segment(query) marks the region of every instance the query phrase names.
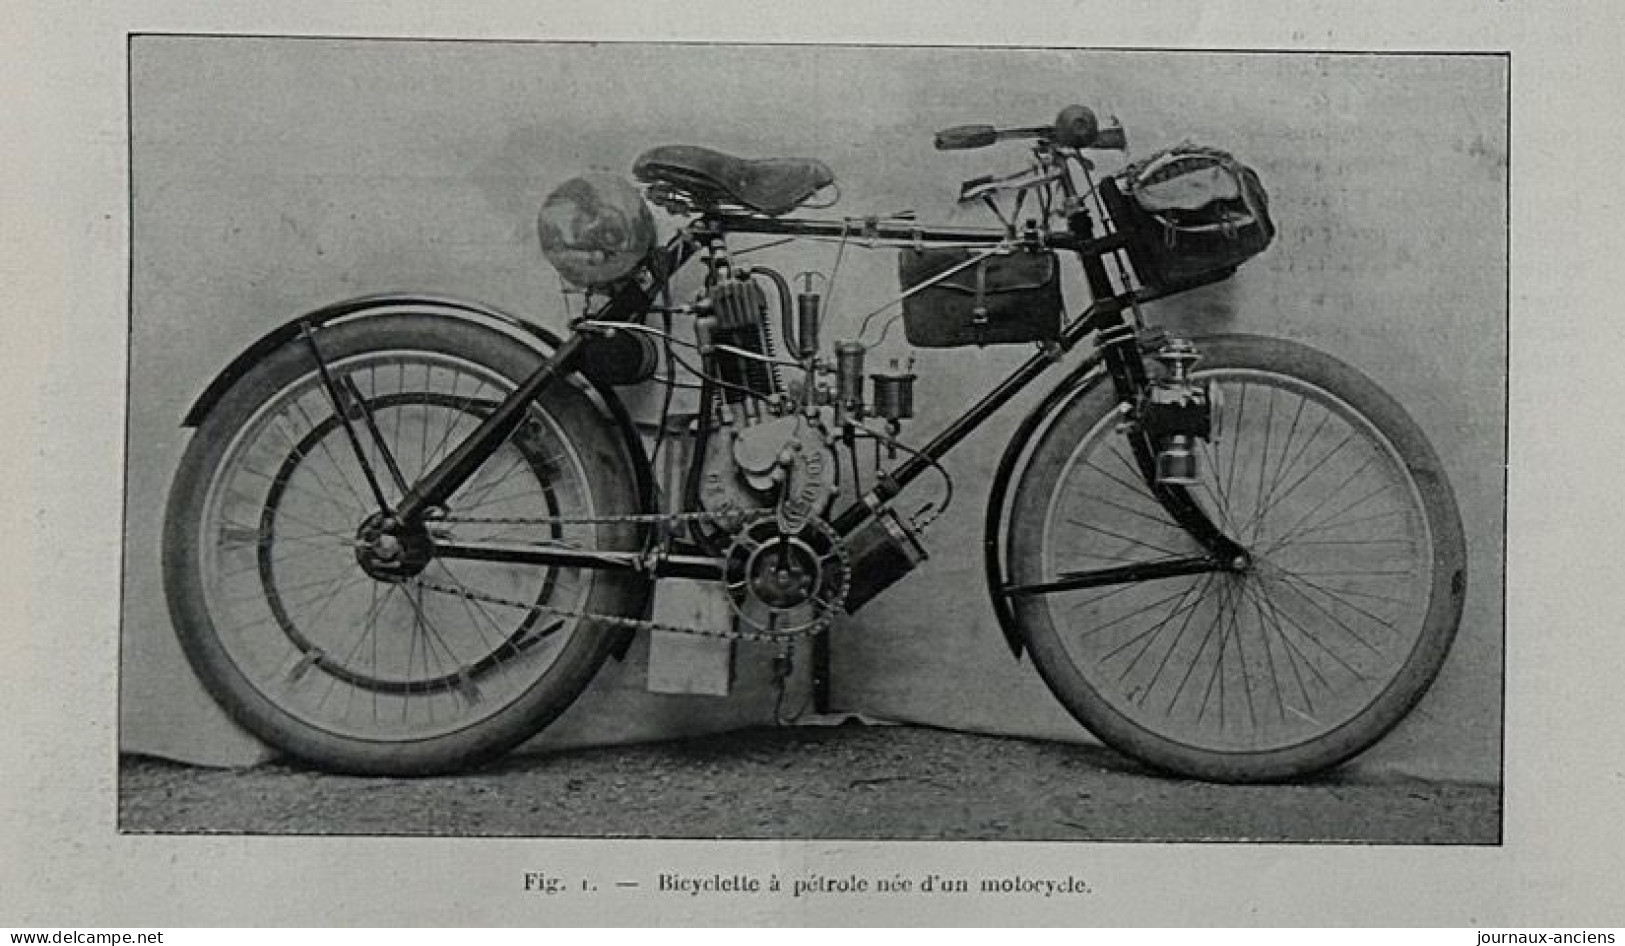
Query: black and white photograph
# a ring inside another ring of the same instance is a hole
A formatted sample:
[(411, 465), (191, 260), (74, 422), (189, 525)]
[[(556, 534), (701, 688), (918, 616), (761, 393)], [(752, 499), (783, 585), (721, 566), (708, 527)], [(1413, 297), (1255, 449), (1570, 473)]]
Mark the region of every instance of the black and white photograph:
[(1620, 175), (1618, 13), (1598, 2), (1555, 13), (1522, 0), (1325, 4), (1044, 0), (1018, 5), (490, 2), (40, 4), (20, 0), (1, 29), (0, 275), (8, 311), (0, 460), (8, 486), (0, 659), (0, 926), (38, 942), (191, 943), (191, 928), (325, 927), (366, 942), (366, 928), (531, 927), (1085, 927), (1104, 942), (1166, 928), (1440, 928), (1450, 942), (1606, 942), (1618, 932), (1625, 766), (1616, 535)]
[(1502, 622), (1507, 314), (1508, 60), (1503, 56), (832, 45), (404, 41), (310, 37), (141, 35), (130, 37), (131, 312), (125, 590), (120, 675), (121, 831), (778, 839), (1258, 841), (1495, 844), (1501, 839)]

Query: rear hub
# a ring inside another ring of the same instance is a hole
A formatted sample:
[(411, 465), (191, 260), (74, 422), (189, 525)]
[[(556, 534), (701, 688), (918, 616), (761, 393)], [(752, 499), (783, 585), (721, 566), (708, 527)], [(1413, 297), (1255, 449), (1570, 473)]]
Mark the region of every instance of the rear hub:
[(434, 546), (425, 526), (405, 524), (383, 513), (375, 513), (367, 518), (358, 529), (355, 547), (356, 560), (364, 572), (376, 580), (398, 582), (417, 576), (434, 557)]

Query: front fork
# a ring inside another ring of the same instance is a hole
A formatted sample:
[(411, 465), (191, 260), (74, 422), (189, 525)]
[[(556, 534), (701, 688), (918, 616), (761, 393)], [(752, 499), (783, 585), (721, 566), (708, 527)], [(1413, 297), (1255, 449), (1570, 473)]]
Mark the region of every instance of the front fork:
[[(1191, 495), (1189, 483), (1171, 481), (1195, 477), (1168, 477), (1166, 457), (1172, 430), (1187, 438), (1208, 433), (1189, 421), (1148, 409), (1169, 386), (1167, 380), (1149, 378), (1142, 353), (1142, 340), (1132, 324), (1115, 323), (1099, 332), (1099, 354), (1120, 403), (1131, 406), (1119, 428), (1129, 444), (1137, 471), (1161, 508), (1204, 548), (1201, 554), (1171, 557), (1111, 567), (1061, 572), (1037, 582), (1009, 583), (1005, 578), (1003, 539), (998, 517), (1003, 505), (1003, 489), (1019, 451), (1008, 451), (996, 478), (985, 543), (989, 581), (995, 593), (994, 608), (1014, 653), (1021, 653), (1021, 633), (1011, 609), (1010, 599), (1214, 572), (1243, 571), (1251, 565), (1249, 553), (1220, 529)], [(1028, 425), (1047, 414), (1042, 407), (1029, 417)], [(1016, 435), (1019, 440), (1031, 431), (1025, 425)]]

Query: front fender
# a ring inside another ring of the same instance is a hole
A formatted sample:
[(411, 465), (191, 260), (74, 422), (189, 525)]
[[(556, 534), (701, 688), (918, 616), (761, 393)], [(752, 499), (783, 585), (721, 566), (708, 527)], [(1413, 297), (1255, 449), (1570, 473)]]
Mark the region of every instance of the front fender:
[(1097, 352), (1077, 367), (1023, 418), (1008, 442), (996, 470), (987, 505), (984, 529), (984, 564), (991, 604), (1007, 643), (1015, 657), (1020, 658), (1024, 648), (1023, 639), (1009, 602), (1001, 590), (1006, 581), (1003, 568), (1005, 519), (1009, 488), (1033, 438), (1043, 424), (1056, 416), (1070, 404), (1093, 389), (1106, 375), (1100, 370), (1101, 358)]
[[(471, 323), (511, 337), (547, 358), (560, 346), (560, 339), (549, 330), (508, 313), (480, 303), (429, 295), (389, 293), (359, 297), (337, 302), (293, 318), (269, 332), (240, 352), (208, 385), (183, 418), (183, 427), (196, 427), (224, 395), (227, 390), (268, 354), (298, 338), (303, 324), (316, 327), (401, 313), (407, 311)], [(586, 378), (606, 416), (621, 432), (634, 469), (640, 499), (646, 511), (657, 509), (653, 473), (641, 439), (623, 404), (609, 386)]]

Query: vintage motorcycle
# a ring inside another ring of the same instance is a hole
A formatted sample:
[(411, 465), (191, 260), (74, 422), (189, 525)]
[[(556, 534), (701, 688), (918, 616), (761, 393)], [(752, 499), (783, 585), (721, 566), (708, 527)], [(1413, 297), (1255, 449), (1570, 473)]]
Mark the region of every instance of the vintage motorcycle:
[[(790, 214), (833, 203), (834, 175), (815, 159), (747, 160), (692, 146), (657, 147), (637, 159), (632, 182), (592, 173), (558, 187), (540, 209), (541, 246), (579, 304), (565, 337), (477, 303), (404, 295), (355, 298), (294, 318), (247, 349), (208, 386), (184, 421), (196, 428), (172, 486), (163, 545), (167, 595), (184, 650), (211, 694), (246, 728), (293, 756), (331, 770), (399, 775), (453, 770), (497, 757), (554, 720), (640, 629), (789, 643), (814, 638), (926, 559), (924, 533), (953, 493), (941, 458), (1029, 384), (1066, 360), (1073, 368), (1011, 433), (986, 504), (984, 552), (991, 605), (1015, 656), (1025, 653), (1076, 720), (1114, 748), (1164, 770), (1216, 781), (1280, 780), (1336, 765), (1373, 744), (1415, 705), (1443, 663), (1461, 615), (1466, 572), (1460, 516), (1435, 451), (1397, 402), (1352, 368), (1295, 342), (1254, 336), (1172, 337), (1146, 324), (1147, 304), (1230, 276), (1276, 232), (1258, 175), (1222, 150), (1184, 145), (1099, 176), (1090, 152), (1127, 151), (1123, 128), (1072, 105), (1047, 126), (959, 126), (936, 135), (939, 150), (1029, 141), (1032, 161), (1019, 173), (965, 182), (960, 200), (985, 205), (999, 223), (982, 228), (921, 227), (910, 215), (820, 220)], [(914, 347), (1032, 345), (1034, 354), (922, 446), (899, 439), (913, 413), (915, 374), (895, 364), (865, 375), (865, 356), (899, 318)], [(825, 351), (826, 305), (848, 248), (897, 251), (902, 291)], [(745, 261), (751, 251), (794, 239), (836, 244), (833, 269), (794, 277)], [(728, 619), (690, 626), (662, 619), (650, 602), (662, 579), (701, 588)], [(663, 385), (661, 419), (646, 437), (630, 420), (617, 387)], [(1068, 316), (1058, 273), (1062, 253), (1077, 259), (1092, 300)], [(923, 476), (942, 496), (906, 512), (898, 496)], [(659, 239), (650, 203), (679, 221), (674, 237)], [(677, 274), (696, 261), (693, 296), (675, 300)]]

